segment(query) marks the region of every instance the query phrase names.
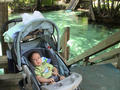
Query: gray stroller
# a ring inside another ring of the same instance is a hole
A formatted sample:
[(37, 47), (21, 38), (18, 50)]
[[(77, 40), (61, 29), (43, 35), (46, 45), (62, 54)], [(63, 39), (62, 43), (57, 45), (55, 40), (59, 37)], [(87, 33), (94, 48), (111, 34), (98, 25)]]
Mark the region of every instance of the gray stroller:
[[(7, 53), (10, 68), (14, 66), (14, 70), (15, 71), (11, 70), (16, 73), (21, 73), (23, 74), (23, 78), (21, 79), (19, 83), (21, 90), (80, 90), (79, 86), (82, 79), (81, 75), (76, 73), (71, 73), (66, 65), (62, 59), (59, 54), (60, 49), (59, 32), (58, 28), (56, 25), (56, 24), (49, 20), (45, 19), (37, 19), (33, 20), (26, 25), (23, 25), (21, 30), (20, 31), (16, 33), (15, 37), (12, 43), (8, 43), (9, 49)], [(51, 64), (58, 69), (60, 75), (64, 75), (66, 78), (63, 80), (57, 82), (57, 83), (50, 85), (43, 85), (39, 82), (38, 81), (34, 72), (34, 67), (30, 62), (28, 59), (29, 54), (33, 51), (37, 51), (44, 57), (50, 58), (51, 60)], [(12, 20), (11, 20), (5, 24), (3, 29), (4, 31), (6, 30), (6, 26), (11, 23), (21, 22), (23, 20), (21, 19), (14, 19)], [(14, 24), (13, 28), (15, 26)], [(11, 60), (12, 62), (12, 63), (10, 62)]]

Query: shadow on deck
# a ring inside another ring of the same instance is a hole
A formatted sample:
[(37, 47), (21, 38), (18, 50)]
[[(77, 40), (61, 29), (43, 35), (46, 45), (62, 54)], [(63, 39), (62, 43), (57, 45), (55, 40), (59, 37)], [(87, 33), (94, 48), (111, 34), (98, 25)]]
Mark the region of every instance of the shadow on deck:
[(120, 84), (119, 86), (120, 82), (120, 70), (115, 68), (112, 64), (101, 64), (101, 65), (85, 66), (79, 66), (71, 67), (71, 69), (70, 70), (74, 72), (76, 72), (82, 74), (83, 80), (80, 87), (81, 87), (81, 90), (120, 90)]

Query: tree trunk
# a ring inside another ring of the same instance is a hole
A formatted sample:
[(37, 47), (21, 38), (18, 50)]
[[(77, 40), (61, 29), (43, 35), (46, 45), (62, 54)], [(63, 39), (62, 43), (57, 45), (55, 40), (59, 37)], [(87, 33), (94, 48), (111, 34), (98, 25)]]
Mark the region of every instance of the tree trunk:
[(114, 16), (113, 11), (114, 13), (114, 0), (112, 0), (111, 9), (110, 14), (111, 12), (111, 16)]
[(98, 0), (98, 13), (100, 13), (101, 7), (100, 0)]
[(109, 5), (109, 0), (107, 0), (107, 4), (108, 12), (108, 14), (110, 10)]
[(120, 4), (119, 3), (120, 1), (117, 1), (117, 3), (116, 7), (114, 11), (114, 15), (119, 15), (119, 6)]
[(41, 1), (43, 0), (37, 0), (37, 5), (36, 9), (39, 10), (41, 7)]
[(90, 0), (89, 13), (90, 11), (89, 15), (90, 14), (92, 20), (95, 21), (96, 20), (95, 17), (93, 9), (93, 5), (92, 0)]
[(93, 1), (93, 5), (94, 9), (96, 6), (95, 5), (95, 1)]

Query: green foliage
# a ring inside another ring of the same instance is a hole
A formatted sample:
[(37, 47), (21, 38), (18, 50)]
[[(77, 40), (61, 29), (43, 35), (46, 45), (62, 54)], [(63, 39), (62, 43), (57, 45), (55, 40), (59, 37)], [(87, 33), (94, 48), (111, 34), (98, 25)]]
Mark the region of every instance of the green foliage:
[[(12, 0), (14, 1), (8, 4), (9, 6), (12, 10), (20, 10), (18, 9), (22, 10), (20, 9), (28, 10), (32, 10), (36, 8), (37, 6), (36, 7), (37, 3), (37, 0)], [(55, 3), (53, 2), (57, 0), (42, 0), (42, 2), (41, 6), (51, 6)]]
[(42, 6), (49, 6), (53, 5), (53, 1), (55, 0), (42, 0)]
[(14, 0), (14, 1), (8, 4), (11, 9), (13, 10), (17, 9), (15, 10), (20, 9), (23, 8), (21, 9), (25, 8), (29, 8), (27, 7), (32, 8), (35, 4), (35, 0)]
[[(119, 1), (113, 0), (100, 0), (100, 4), (99, 5), (101, 6), (99, 7), (97, 3), (98, 3), (97, 1), (95, 2), (95, 1), (92, 3), (93, 5), (93, 9), (96, 16), (105, 17), (109, 17), (113, 18), (120, 17), (120, 5)], [(94, 4), (95, 3), (95, 6)]]

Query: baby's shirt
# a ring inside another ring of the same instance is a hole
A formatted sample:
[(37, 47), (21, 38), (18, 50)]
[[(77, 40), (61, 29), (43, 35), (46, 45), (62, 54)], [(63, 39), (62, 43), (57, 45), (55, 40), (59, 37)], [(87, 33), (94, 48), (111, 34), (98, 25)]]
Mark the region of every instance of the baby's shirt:
[(53, 75), (52, 74), (53, 65), (52, 65), (48, 63), (42, 63), (42, 65), (38, 66), (35, 67), (35, 74), (42, 77), (47, 78), (48, 78)]

